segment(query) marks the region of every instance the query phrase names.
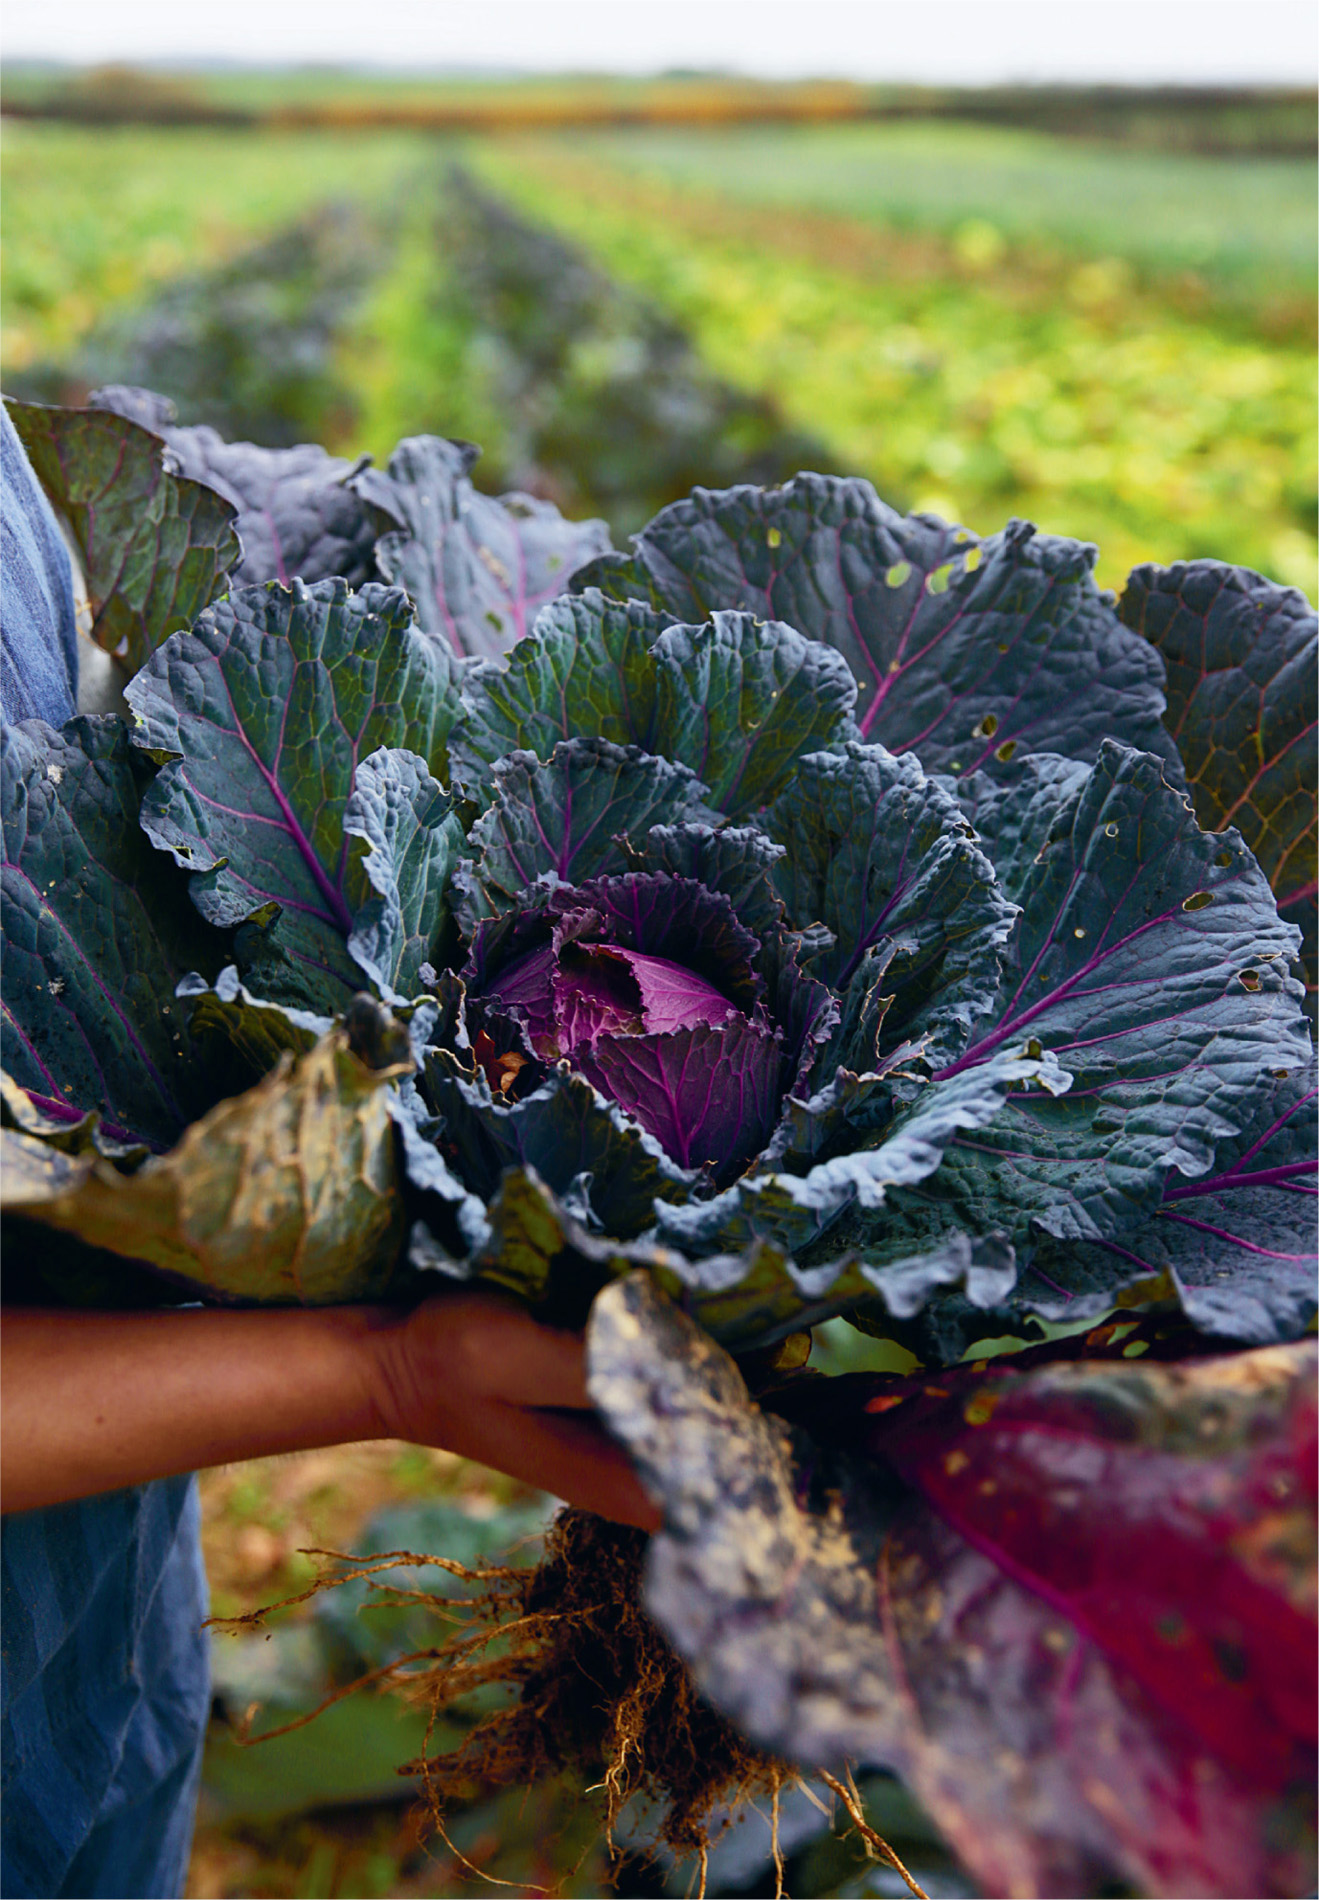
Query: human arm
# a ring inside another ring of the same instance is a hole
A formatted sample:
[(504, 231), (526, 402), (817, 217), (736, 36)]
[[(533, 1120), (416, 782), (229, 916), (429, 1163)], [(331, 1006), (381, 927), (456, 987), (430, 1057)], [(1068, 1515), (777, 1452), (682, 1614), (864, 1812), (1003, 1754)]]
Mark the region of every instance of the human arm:
[(540, 1325), (523, 1311), (489, 1296), (454, 1291), (410, 1309), (376, 1306), (241, 1311), (197, 1308), (115, 1313), (10, 1308), (0, 1330), (0, 1493), (5, 1511), (33, 1509), (176, 1473), (255, 1457), (371, 1438), (398, 1437), (447, 1449), (491, 1465), (605, 1516), (653, 1529), (659, 1521), (622, 1452), (608, 1440), (590, 1412), (581, 1338)]

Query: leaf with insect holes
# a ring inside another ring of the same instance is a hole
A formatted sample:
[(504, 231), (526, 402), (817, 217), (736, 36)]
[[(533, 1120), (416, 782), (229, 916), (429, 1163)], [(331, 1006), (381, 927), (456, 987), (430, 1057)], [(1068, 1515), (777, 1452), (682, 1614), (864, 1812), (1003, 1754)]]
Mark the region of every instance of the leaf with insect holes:
[(1090, 761), (1108, 736), (1161, 754), (1177, 773), (1176, 752), (1161, 725), (1163, 673), (1157, 654), (1124, 626), (1092, 578), (1096, 549), (1015, 521), (985, 541), (927, 515), (899, 516), (863, 480), (806, 474), (775, 488), (700, 489), (662, 511), (634, 540), (634, 552), (595, 559), (574, 578), (575, 589), (595, 586), (616, 597), (639, 599), (681, 621), (700, 623), (721, 608), (787, 623), (803, 635), (839, 649), (859, 684), (859, 734), (897, 753), (914, 750), (928, 770), (963, 775), (1010, 759), (1016, 751), (1051, 751)]

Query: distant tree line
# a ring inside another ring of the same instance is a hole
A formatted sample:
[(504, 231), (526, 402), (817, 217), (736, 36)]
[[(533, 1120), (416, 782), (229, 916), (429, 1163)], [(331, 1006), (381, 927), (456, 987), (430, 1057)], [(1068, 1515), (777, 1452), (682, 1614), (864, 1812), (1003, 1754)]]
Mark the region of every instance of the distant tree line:
[(861, 85), (845, 81), (759, 82), (718, 75), (676, 74), (641, 82), (589, 78), (490, 82), (374, 80), (351, 72), (300, 75), (281, 95), (265, 73), (246, 99), (242, 79), (113, 65), (81, 70), (27, 66), (12, 62), (0, 90), (0, 110), (13, 117), (57, 119), (83, 124), (282, 126), (472, 131), (547, 128), (574, 124), (639, 125), (922, 119), (958, 120), (1029, 128), (1148, 149), (1224, 154), (1313, 156), (1319, 136), (1319, 93), (1311, 89), (1011, 85), (980, 89)]

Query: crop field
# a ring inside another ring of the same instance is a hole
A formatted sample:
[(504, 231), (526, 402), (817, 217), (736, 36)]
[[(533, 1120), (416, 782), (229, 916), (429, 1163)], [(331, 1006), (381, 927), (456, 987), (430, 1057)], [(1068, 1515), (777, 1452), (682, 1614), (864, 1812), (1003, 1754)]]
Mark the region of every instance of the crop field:
[[(88, 129), (18, 123), (7, 131), (3, 299), (4, 367), (10, 387), (42, 365), (70, 365), (78, 382), (166, 379), (151, 348), (86, 351), (187, 276), (206, 276), (332, 199), (356, 208), (314, 318), (280, 307), (290, 358), (306, 358), (297, 324), (322, 336), (320, 380), (282, 400), (242, 424), (244, 366), (227, 332), (195, 418), (273, 441), (314, 433), (337, 450), (386, 456), (401, 435), (426, 429), (481, 441), (485, 485), (521, 482), (578, 513), (603, 512), (622, 536), (691, 482), (774, 478), (801, 464), (870, 476), (885, 499), (991, 531), (1014, 514), (1099, 543), (1101, 579), (1117, 587), (1138, 561), (1220, 556), (1315, 590), (1314, 165), (1297, 160), (1134, 152), (1000, 128), (917, 124), (601, 132), (461, 141), (407, 133)], [(703, 438), (675, 459), (643, 431), (651, 464), (673, 464), (662, 482), (599, 473), (604, 435), (625, 455), (630, 428), (609, 406), (641, 334), (681, 330), (695, 375), (722, 387)], [(490, 262), (501, 235), (445, 182), (457, 155), (489, 192), (569, 252), (523, 261), (516, 290), (493, 283)], [(612, 289), (587, 322), (554, 317), (580, 253)], [(782, 443), (779, 461), (729, 456), (748, 435)], [(561, 322), (554, 366), (540, 359), (531, 330)], [(264, 352), (260, 382), (275, 352), (266, 313), (243, 347)], [(246, 281), (273, 263), (238, 262), (238, 302)], [(215, 411), (219, 383), (241, 398)], [(518, 437), (512, 415), (536, 418)]]
[[(999, 240), (1086, 256), (1119, 256), (1158, 278), (1197, 271), (1219, 287), (1237, 286), (1256, 304), (1284, 294), (1311, 295), (1317, 258), (1314, 166), (1305, 160), (1258, 157), (1207, 160), (1197, 155), (1115, 149), (1079, 141), (1067, 143), (1032, 129), (915, 122), (700, 131), (649, 129), (589, 133), (573, 141), (577, 154), (595, 164), (759, 204), (777, 204), (911, 230), (955, 233), (969, 220), (991, 225)], [(963, 247), (993, 249), (993, 235), (967, 233)]]
[[(548, 222), (605, 267), (673, 312), (716, 370), (776, 397), (788, 421), (819, 431), (842, 467), (868, 475), (893, 505), (932, 511), (986, 533), (1014, 514), (1100, 544), (1100, 577), (1117, 587), (1136, 563), (1217, 555), (1314, 591), (1315, 580), (1314, 360), (1295, 297), (1281, 335), (1268, 333), (1280, 310), (1267, 293), (1253, 314), (1216, 300), (1207, 281), (1163, 287), (1119, 252), (1085, 253), (1081, 220), (1067, 250), (1012, 246), (1001, 225), (970, 217), (965, 189), (937, 232), (767, 203), (776, 174), (761, 174), (758, 203), (722, 196), (723, 173), (712, 163), (699, 187), (674, 183), (634, 164), (602, 163), (573, 146), (544, 142), (481, 151), (481, 174), (533, 218)], [(760, 133), (719, 140), (736, 180), (747, 178), (742, 142)], [(861, 136), (852, 130), (801, 134), (818, 152)], [(658, 140), (646, 134), (638, 150), (653, 154)], [(1219, 160), (1181, 161), (1211, 169)]]

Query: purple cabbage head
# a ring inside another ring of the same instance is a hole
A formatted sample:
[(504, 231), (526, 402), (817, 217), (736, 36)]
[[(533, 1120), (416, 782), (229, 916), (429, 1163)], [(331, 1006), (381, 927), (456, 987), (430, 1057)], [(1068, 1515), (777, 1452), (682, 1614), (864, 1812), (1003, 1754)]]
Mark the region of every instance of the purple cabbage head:
[(827, 991), (787, 962), (781, 975), (805, 1006), (791, 1011), (792, 1028), (775, 1019), (755, 964), (761, 943), (737, 921), (728, 898), (686, 878), (635, 873), (553, 890), (538, 909), (485, 925), (478, 931), (468, 968), (469, 1015), (478, 1056), (496, 1093), (520, 1092), (555, 1064), (565, 1064), (646, 1129), (681, 1167), (707, 1171), (721, 1182), (735, 1176), (766, 1146), (782, 1104), (833, 1009)]

